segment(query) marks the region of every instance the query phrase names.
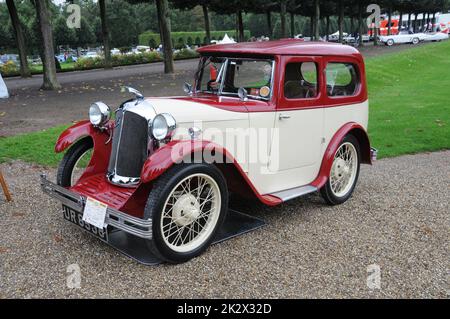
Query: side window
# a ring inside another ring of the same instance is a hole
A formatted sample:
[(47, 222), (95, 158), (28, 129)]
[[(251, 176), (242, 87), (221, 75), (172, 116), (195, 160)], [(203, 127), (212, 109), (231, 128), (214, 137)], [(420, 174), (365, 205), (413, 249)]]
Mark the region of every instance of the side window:
[(312, 62), (298, 62), (294, 63), (288, 63), (286, 66), (284, 84), (284, 96), (288, 99), (301, 99), (312, 98), (317, 97), (318, 93), (318, 76), (317, 67), (316, 63)]
[(352, 96), (356, 94), (360, 81), (356, 66), (352, 64), (348, 63), (328, 63), (326, 70), (326, 74), (327, 92), (328, 96), (332, 97), (347, 96)]

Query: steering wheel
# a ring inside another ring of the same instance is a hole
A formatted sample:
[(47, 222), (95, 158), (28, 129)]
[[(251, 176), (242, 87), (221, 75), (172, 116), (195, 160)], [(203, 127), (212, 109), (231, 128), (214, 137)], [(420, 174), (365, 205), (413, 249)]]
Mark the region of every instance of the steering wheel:
[(216, 88), (212, 88), (214, 87), (210, 84), (215, 83), (217, 83), (216, 80), (209, 80), (207, 83), (207, 90), (209, 91), (213, 91), (218, 89)]

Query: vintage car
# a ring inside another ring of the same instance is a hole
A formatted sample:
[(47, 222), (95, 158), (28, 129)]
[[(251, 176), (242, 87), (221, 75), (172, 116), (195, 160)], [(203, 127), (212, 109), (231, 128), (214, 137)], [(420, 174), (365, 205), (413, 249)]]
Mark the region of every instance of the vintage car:
[(383, 43), (388, 46), (392, 46), (395, 44), (411, 44), (416, 45), (425, 40), (426, 36), (424, 33), (415, 33), (411, 31), (402, 31), (395, 35), (393, 35), (379, 36), (379, 40)]
[(439, 42), (450, 39), (449, 38), (449, 36), (448, 31), (444, 32), (441, 32), (425, 33), (425, 36), (424, 41), (433, 42)]
[(41, 176), (42, 189), (63, 203), (63, 216), (107, 242), (110, 232), (119, 230), (145, 240), (151, 253), (165, 261), (173, 263), (184, 262), (205, 251), (212, 242), (227, 214), (229, 193), (256, 200), (271, 207), (310, 193), (320, 192), (326, 203), (334, 205), (343, 203), (351, 197), (358, 179), (361, 163), (370, 164), (377, 154), (370, 146), (367, 133), (368, 117), (368, 98), (364, 62), (361, 54), (352, 47), (338, 44), (305, 42), (292, 39), (274, 41), (215, 45), (199, 48), (200, 60), (193, 84), (185, 84), (186, 96), (145, 98), (138, 90), (127, 88), (135, 97), (123, 103), (115, 111), (113, 120), (110, 107), (101, 102), (91, 104), (88, 119), (77, 123), (62, 133), (55, 146), (55, 152), (65, 152), (57, 173), (56, 184)]

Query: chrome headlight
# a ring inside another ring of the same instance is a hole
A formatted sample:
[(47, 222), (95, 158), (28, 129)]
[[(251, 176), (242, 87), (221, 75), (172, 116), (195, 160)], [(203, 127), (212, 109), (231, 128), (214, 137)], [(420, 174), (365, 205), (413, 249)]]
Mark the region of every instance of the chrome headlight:
[(154, 138), (159, 141), (172, 137), (173, 134), (176, 127), (176, 121), (173, 116), (167, 113), (162, 113), (160, 114), (156, 115), (151, 124), (151, 133)]
[(89, 118), (92, 125), (97, 126), (101, 126), (105, 124), (110, 118), (110, 109), (105, 103), (101, 102), (96, 102), (91, 105), (89, 109)]

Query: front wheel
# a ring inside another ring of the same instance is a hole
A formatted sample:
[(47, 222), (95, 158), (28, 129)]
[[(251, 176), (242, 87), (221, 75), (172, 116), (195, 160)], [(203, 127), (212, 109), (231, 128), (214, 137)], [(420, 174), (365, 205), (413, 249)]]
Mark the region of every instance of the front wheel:
[(207, 249), (214, 239), (225, 218), (228, 206), (228, 194), (226, 182), (221, 172), (213, 165), (203, 164), (182, 164), (174, 166), (157, 180), (150, 193), (145, 209), (144, 218), (152, 220), (153, 239), (147, 242), (150, 249), (157, 257), (171, 263), (181, 263), (199, 255)]
[(335, 154), (329, 176), (327, 181), (320, 191), (321, 194), (325, 201), (330, 205), (335, 205), (343, 203), (351, 197), (358, 179), (360, 167), (360, 150), (358, 140), (352, 135), (347, 135), (343, 140)]
[(57, 184), (64, 187), (69, 187), (74, 186), (81, 176), (85, 169), (89, 163), (92, 156), (93, 143), (91, 138), (83, 138), (75, 143), (69, 150), (65, 153), (63, 158), (59, 165), (57, 173)]
[(393, 39), (389, 39), (386, 43), (387, 46), (393, 46), (394, 44), (394, 40)]
[(415, 45), (419, 44), (420, 41), (419, 38), (415, 38), (412, 40), (412, 44)]

